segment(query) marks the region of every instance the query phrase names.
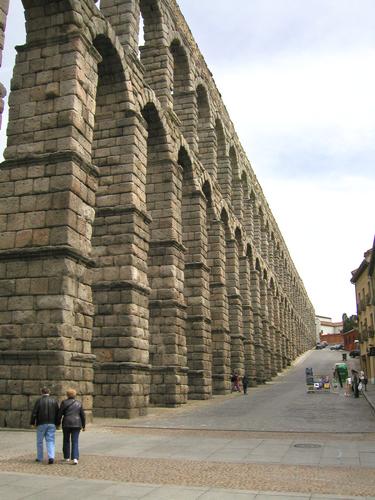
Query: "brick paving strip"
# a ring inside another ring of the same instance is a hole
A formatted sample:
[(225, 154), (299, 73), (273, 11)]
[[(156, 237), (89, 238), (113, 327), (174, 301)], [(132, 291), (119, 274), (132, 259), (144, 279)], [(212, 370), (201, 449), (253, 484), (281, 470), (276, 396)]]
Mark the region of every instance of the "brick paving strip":
[(150, 484), (227, 488), (234, 489), (331, 494), (357, 496), (371, 496), (375, 490), (375, 476), (373, 469), (353, 467), (326, 467), (265, 464), (247, 464), (183, 460), (108, 457), (101, 455), (85, 455), (77, 466), (61, 463), (61, 457), (57, 456), (57, 463), (52, 466), (34, 463), (34, 454), (29, 454), (0, 460), (0, 471), (17, 472), (39, 475), (39, 474), (82, 479), (91, 479)]

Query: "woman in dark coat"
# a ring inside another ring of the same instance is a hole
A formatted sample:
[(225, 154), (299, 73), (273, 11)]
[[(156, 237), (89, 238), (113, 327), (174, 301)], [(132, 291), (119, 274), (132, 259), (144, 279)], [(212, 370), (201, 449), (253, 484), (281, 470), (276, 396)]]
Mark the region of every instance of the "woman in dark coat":
[(79, 436), (81, 428), (85, 432), (85, 414), (81, 402), (75, 399), (76, 397), (76, 391), (73, 389), (68, 389), (67, 393), (67, 399), (62, 402), (60, 407), (58, 419), (58, 424), (59, 426), (62, 419), (63, 440), (63, 451), (64, 459), (68, 462), (72, 459), (74, 465), (78, 464), (79, 454)]

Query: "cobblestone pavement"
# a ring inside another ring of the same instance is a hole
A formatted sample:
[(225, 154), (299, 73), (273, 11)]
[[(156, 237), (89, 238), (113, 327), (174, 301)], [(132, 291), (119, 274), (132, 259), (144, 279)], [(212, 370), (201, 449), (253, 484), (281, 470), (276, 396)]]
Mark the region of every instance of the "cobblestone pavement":
[[(363, 498), (374, 499), (375, 485), (375, 432), (371, 432), (375, 418), (364, 398), (357, 400), (343, 397), (338, 393), (331, 398), (341, 398), (339, 404), (348, 408), (342, 415), (344, 431), (349, 427), (347, 419), (358, 413), (358, 422), (366, 424), (365, 430), (353, 432), (359, 425), (351, 424), (352, 432), (343, 432), (339, 427), (333, 432), (315, 432), (315, 426), (306, 421), (308, 432), (298, 432), (270, 430), (262, 431), (262, 427), (273, 427), (273, 417), (256, 430), (236, 429), (234, 423), (225, 430), (220, 430), (230, 419), (225, 405), (232, 405), (235, 422), (239, 422), (243, 401), (253, 401), (253, 395), (257, 390), (261, 398), (273, 397), (273, 387), (278, 386), (278, 391), (290, 391), (303, 365), (302, 361), (273, 384), (252, 390), (248, 398), (237, 394), (227, 397), (218, 397), (211, 401), (192, 402), (180, 409), (152, 409), (149, 416), (133, 421), (98, 419), (81, 436), (81, 458), (78, 467), (62, 463), (60, 452), (54, 465), (35, 463), (35, 430), (0, 430), (0, 499), (60, 499), (65, 497), (91, 499), (123, 498), (144, 499), (211, 499), (220, 500), (253, 499), (262, 500)], [(322, 420), (330, 414), (330, 395), (311, 395), (326, 403), (319, 408)], [(61, 451), (62, 433), (57, 432), (56, 449)], [(293, 398), (291, 392), (287, 397), (290, 412)], [(198, 428), (204, 414), (206, 428)], [(182, 427), (184, 422), (194, 427), (190, 429)]]
[[(38, 478), (42, 475), (71, 478), (75, 481), (102, 480), (116, 482), (126, 490), (130, 484), (137, 483), (169, 487), (198, 488), (200, 493), (216, 489), (230, 489), (247, 491), (294, 492), (307, 495), (322, 494), (369, 497), (375, 490), (375, 435), (366, 433), (349, 436), (344, 434), (280, 433), (224, 432), (121, 428), (104, 427), (95, 425), (81, 436), (81, 459), (78, 468), (62, 463), (60, 453), (57, 457), (57, 463), (52, 466), (34, 463), (35, 433), (31, 431), (2, 431), (0, 437), (2, 444), (0, 459), (0, 471), (32, 474), (35, 478), (34, 485), (44, 484)], [(61, 431), (57, 435), (57, 450), (61, 450)], [(80, 498), (90, 498), (92, 493), (91, 489)], [(179, 498), (201, 498), (198, 496), (183, 496)], [(1, 474), (0, 485), (4, 486)]]

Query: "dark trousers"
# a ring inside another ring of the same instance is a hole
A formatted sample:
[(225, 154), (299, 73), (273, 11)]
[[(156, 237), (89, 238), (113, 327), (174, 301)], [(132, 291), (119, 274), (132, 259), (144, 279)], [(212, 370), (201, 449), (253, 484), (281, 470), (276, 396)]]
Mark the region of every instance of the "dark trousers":
[(63, 428), (63, 451), (64, 459), (79, 459), (79, 440), (80, 428), (72, 428), (66, 427), (68, 428)]

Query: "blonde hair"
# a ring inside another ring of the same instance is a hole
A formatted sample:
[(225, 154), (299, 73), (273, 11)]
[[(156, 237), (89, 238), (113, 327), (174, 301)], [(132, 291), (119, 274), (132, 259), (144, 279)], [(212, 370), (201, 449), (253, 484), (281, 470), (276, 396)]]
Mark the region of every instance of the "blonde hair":
[(69, 388), (66, 393), (67, 397), (70, 398), (75, 398), (77, 393), (76, 394), (76, 390), (72, 388)]

